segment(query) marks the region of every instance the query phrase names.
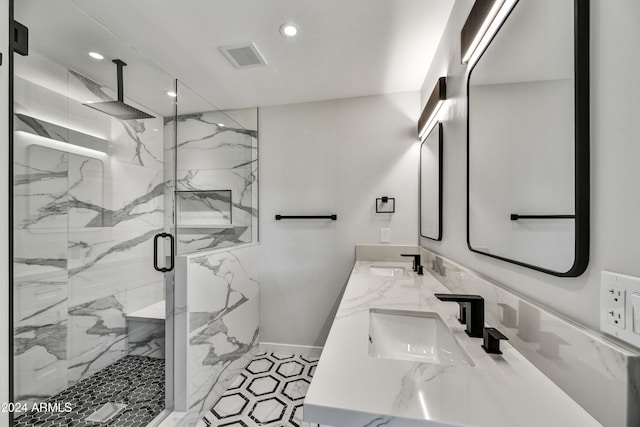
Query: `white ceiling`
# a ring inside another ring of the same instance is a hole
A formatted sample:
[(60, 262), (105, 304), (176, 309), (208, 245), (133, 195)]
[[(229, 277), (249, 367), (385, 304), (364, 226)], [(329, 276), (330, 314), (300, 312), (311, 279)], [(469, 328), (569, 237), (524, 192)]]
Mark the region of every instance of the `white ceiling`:
[[(222, 109), (275, 105), (415, 90), (420, 88), (455, 0), (121, 0), (100, 1), (92, 0), (68, 0), (112, 32), (123, 45), (128, 45)], [(224, 57), (217, 47), (253, 41), (269, 63), (262, 67), (235, 69)], [(87, 49), (107, 51), (114, 46), (100, 46), (101, 37), (83, 37), (69, 30), (77, 19), (66, 19), (64, 44), (67, 51), (76, 47), (83, 54)], [(279, 27), (286, 22), (296, 23), (300, 34), (294, 39), (286, 39), (279, 34)], [(42, 7), (52, 0), (30, 0), (40, 5), (29, 13), (43, 13)], [(41, 19), (33, 19), (36, 26), (50, 22), (53, 10)], [(73, 64), (80, 59), (63, 58), (70, 67), (82, 71), (82, 64)], [(55, 29), (49, 23), (48, 38), (55, 40)], [(141, 79), (125, 85), (125, 93)], [(56, 43), (51, 43), (46, 49), (56, 50)], [(64, 12), (58, 0), (58, 14)], [(127, 72), (133, 69), (130, 57)]]

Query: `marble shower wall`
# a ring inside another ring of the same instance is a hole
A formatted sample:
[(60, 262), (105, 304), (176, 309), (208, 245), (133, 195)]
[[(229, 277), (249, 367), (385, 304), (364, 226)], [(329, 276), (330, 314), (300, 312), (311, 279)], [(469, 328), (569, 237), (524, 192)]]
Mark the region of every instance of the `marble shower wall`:
[[(26, 130), (15, 133), (14, 176), (14, 233), (15, 301), (14, 306), (16, 399), (22, 401), (41, 401), (124, 356), (126, 343), (125, 314), (164, 299), (163, 276), (151, 268), (152, 236), (164, 228), (163, 202), (165, 185), (163, 181), (163, 118), (121, 121), (83, 106), (81, 102), (111, 100), (113, 92), (75, 72), (58, 65), (35, 52), (30, 52), (29, 58), (16, 58), (15, 99), (16, 124)], [(51, 140), (66, 141), (69, 134), (51, 132), (46, 123), (53, 123), (108, 141), (108, 154), (79, 154), (64, 144), (51, 146)], [(18, 115), (29, 116), (25, 123)]]
[(175, 346), (175, 410), (189, 412), (182, 425), (192, 425), (202, 418), (224, 392), (230, 383), (249, 362), (258, 351), (259, 339), (259, 246), (255, 243), (230, 249), (180, 256), (176, 260), (175, 303), (175, 330), (176, 342), (188, 344)]
[[(224, 247), (257, 241), (257, 200), (258, 196), (257, 185), (258, 169), (257, 130), (244, 128), (223, 112), (211, 111), (178, 116), (177, 125), (176, 197), (178, 206), (176, 216), (178, 226), (177, 237), (179, 254)], [(175, 124), (172, 119), (165, 122), (165, 135), (172, 135)], [(168, 152), (174, 153), (173, 146), (166, 146)], [(249, 114), (257, 115), (257, 109), (252, 109)]]

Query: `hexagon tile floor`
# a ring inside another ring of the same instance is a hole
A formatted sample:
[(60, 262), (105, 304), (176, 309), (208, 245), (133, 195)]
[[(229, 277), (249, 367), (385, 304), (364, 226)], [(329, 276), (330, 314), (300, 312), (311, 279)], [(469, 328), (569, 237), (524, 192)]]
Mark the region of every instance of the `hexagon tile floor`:
[(287, 355), (272, 353), (263, 353), (256, 356), (238, 376), (197, 427), (249, 427), (258, 426), (281, 427), (307, 427), (310, 425), (302, 421), (302, 413), (303, 401), (318, 362), (319, 358), (296, 355)]
[[(40, 412), (28, 413), (16, 418), (14, 422), (15, 427), (65, 427), (69, 426), (80, 427), (112, 426), (135, 427), (144, 427), (164, 409), (165, 403), (164, 381), (165, 371), (165, 360), (139, 356), (126, 356), (47, 400), (52, 403), (59, 402), (63, 405), (69, 402), (72, 406), (72, 412)], [(103, 423), (92, 422), (85, 419), (110, 401), (127, 405), (125, 409)]]

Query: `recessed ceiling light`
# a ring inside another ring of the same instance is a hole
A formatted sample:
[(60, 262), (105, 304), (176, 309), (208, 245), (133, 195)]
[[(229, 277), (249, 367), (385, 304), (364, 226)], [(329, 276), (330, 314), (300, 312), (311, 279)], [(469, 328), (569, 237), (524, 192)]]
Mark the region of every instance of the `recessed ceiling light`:
[(97, 60), (103, 60), (104, 58), (105, 57), (101, 54), (97, 52), (89, 52), (89, 56)]
[(288, 38), (293, 38), (291, 37), (297, 36), (296, 35), (298, 31), (297, 27), (292, 24), (284, 24), (280, 27), (280, 31), (282, 35)]
[(167, 95), (171, 97), (177, 97), (177, 93), (173, 91), (169, 91), (165, 93), (167, 94)]

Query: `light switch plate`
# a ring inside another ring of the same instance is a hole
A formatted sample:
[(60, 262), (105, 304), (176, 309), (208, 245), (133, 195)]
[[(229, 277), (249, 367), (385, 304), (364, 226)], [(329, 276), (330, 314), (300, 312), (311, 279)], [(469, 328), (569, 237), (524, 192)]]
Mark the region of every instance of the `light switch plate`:
[(391, 241), (391, 229), (389, 228), (381, 228), (380, 231), (380, 242), (383, 243), (390, 243)]
[(603, 271), (601, 275), (600, 306), (600, 327), (602, 331), (614, 336), (635, 346), (640, 348), (640, 278), (630, 276), (611, 272)]

